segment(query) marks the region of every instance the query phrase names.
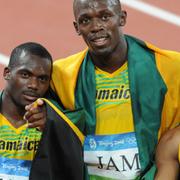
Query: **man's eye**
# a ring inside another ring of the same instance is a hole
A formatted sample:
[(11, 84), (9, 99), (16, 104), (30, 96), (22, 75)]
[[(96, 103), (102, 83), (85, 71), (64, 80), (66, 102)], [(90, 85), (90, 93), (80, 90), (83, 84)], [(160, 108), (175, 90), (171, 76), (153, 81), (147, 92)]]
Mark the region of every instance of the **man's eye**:
[(46, 77), (39, 77), (39, 81), (44, 82), (48, 81), (48, 78)]
[(21, 75), (23, 78), (28, 78), (29, 76), (29, 74), (25, 72), (22, 72)]
[(109, 18), (109, 16), (107, 15), (103, 15), (101, 19), (104, 21), (108, 20)]
[(83, 24), (87, 24), (91, 21), (90, 20), (86, 18), (87, 19), (82, 19), (80, 22)]

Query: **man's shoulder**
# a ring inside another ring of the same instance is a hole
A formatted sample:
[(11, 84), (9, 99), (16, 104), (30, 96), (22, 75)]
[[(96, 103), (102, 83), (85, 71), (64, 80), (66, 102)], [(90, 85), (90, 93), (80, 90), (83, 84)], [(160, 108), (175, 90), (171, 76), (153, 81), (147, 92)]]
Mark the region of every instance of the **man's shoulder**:
[(175, 51), (167, 50), (160, 50), (159, 54), (164, 58), (168, 60), (169, 60), (169, 62), (179, 65), (180, 65), (180, 53)]
[(87, 51), (87, 49), (84, 50), (79, 52), (75, 54), (69, 56), (65, 58), (62, 58), (55, 60), (54, 64), (53, 62), (53, 67), (59, 66), (60, 65), (65, 66), (63, 65), (68, 65), (73, 63), (77, 63), (84, 58)]
[(172, 77), (180, 78), (180, 54), (179, 52), (167, 50), (157, 49), (155, 53), (156, 61), (157, 66), (161, 74), (161, 75), (165, 77), (165, 79), (169, 80), (171, 79), (172, 81)]
[[(158, 66), (158, 69), (163, 70), (167, 68), (171, 71), (178, 70), (180, 72), (179, 70), (180, 66), (180, 52), (177, 52), (172, 50), (168, 50), (162, 49), (150, 43), (137, 38), (132, 36), (126, 35), (125, 34), (126, 39), (128, 39), (130, 43), (130, 45), (135, 43), (141, 45), (138, 47), (140, 47), (147, 50), (148, 51), (152, 52), (154, 54), (157, 66)], [(168, 72), (168, 70), (164, 70), (167, 72)]]
[(173, 131), (172, 136), (172, 137), (174, 140), (179, 142), (180, 145), (180, 126), (172, 130)]
[(176, 65), (180, 66), (180, 52), (175, 51), (171, 50), (169, 50), (161, 49), (151, 44), (147, 43), (147, 45), (150, 49), (154, 51), (156, 59), (157, 62), (160, 63), (164, 63), (166, 65)]
[(168, 144), (168, 145), (172, 144), (176, 142), (180, 144), (180, 126), (178, 127), (177, 127), (167, 131), (162, 138), (163, 142)]

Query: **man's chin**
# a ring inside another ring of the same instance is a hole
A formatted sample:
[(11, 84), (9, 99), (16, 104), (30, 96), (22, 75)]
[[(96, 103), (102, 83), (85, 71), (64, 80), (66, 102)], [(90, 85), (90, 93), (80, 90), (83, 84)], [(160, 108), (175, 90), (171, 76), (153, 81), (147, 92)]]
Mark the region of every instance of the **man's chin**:
[(108, 47), (104, 48), (97, 48), (99, 49), (95, 48), (97, 49), (94, 48), (90, 50), (91, 53), (97, 56), (107, 56), (112, 53), (111, 49)]
[(24, 106), (24, 107), (31, 104), (35, 102), (37, 100), (27, 100), (22, 102), (22, 106)]

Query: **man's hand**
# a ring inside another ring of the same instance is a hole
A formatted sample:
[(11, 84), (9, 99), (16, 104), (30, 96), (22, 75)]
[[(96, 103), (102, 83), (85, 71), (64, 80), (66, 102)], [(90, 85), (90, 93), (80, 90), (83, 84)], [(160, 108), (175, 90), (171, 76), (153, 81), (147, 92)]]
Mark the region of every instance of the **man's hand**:
[(37, 128), (41, 131), (42, 131), (45, 125), (46, 121), (46, 109), (44, 103), (44, 101), (40, 99), (37, 100), (37, 101), (29, 105), (25, 106), (26, 112), (24, 116), (24, 120), (28, 121), (28, 127), (31, 128)]

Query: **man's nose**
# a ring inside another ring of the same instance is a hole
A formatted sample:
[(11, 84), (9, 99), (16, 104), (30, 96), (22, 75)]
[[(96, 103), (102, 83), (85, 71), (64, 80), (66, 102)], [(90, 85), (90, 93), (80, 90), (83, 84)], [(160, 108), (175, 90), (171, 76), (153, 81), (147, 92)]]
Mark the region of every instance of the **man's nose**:
[(28, 88), (30, 88), (36, 90), (38, 89), (38, 84), (39, 86), (38, 79), (34, 77), (31, 77), (29, 80), (28, 84)]
[(92, 22), (92, 27), (91, 31), (93, 32), (97, 32), (98, 31), (103, 30), (103, 23), (99, 18), (95, 18)]

